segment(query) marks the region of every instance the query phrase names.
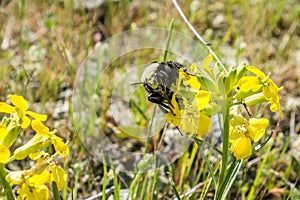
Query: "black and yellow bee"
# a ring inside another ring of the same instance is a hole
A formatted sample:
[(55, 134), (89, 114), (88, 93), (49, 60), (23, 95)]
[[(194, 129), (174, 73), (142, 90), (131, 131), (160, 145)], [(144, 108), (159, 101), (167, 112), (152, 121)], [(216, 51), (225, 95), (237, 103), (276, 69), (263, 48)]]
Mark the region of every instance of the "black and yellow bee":
[[(181, 69), (189, 74), (184, 66), (179, 63), (172, 61), (168, 61), (160, 63), (154, 62), (151, 65), (147, 66), (142, 76), (142, 83), (147, 92), (149, 93), (148, 98), (149, 101), (158, 104), (162, 110), (166, 113), (171, 112), (174, 107), (171, 101), (173, 97), (176, 93), (177, 83), (178, 85), (179, 71)], [(176, 101), (179, 101), (178, 97), (175, 97)]]

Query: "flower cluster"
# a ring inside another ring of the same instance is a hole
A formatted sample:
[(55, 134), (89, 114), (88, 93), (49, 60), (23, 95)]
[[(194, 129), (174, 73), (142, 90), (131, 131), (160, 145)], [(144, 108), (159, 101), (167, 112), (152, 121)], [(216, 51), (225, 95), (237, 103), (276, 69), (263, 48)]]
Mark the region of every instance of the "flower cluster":
[[(18, 189), (19, 199), (49, 199), (47, 183), (49, 184), (56, 183), (58, 190), (62, 190), (67, 178), (67, 174), (54, 160), (59, 156), (66, 158), (69, 153), (69, 148), (60, 137), (56, 135), (57, 130), (50, 131), (42, 122), (46, 120), (48, 116), (29, 111), (27, 101), (22, 96), (14, 95), (9, 96), (12, 106), (4, 102), (0, 102), (0, 112), (3, 113), (9, 114), (9, 116), (3, 118), (0, 124), (0, 166), (3, 167), (7, 164), (17, 160), (22, 160), (28, 157), (36, 163), (30, 169), (19, 171), (10, 171), (6, 169), (7, 173), (5, 177), (6, 181), (14, 185), (18, 185), (21, 187)], [(29, 127), (30, 125), (36, 134), (25, 144), (17, 148), (11, 153), (14, 144), (21, 131)], [(51, 146), (53, 144), (55, 152), (51, 155), (43, 150)]]
[[(229, 72), (216, 72), (209, 66), (213, 60), (211, 54), (204, 59), (201, 67), (197, 67), (194, 63), (190, 68), (190, 74), (181, 69), (179, 73), (179, 78), (176, 93), (171, 101), (173, 109), (165, 115), (166, 120), (179, 128), (185, 133), (192, 133), (197, 136), (200, 137), (210, 130), (211, 122), (210, 116), (220, 112), (229, 116), (229, 139), (230, 145), (229, 149), (237, 159), (243, 159), (249, 157), (252, 153), (252, 142), (258, 142), (265, 134), (270, 122), (265, 118), (255, 118), (249, 111), (249, 107), (257, 105), (264, 102), (268, 103), (271, 112), (278, 112), (280, 117), (283, 117), (280, 105), (280, 100), (279, 91), (283, 89), (278, 87), (270, 77), (265, 75), (262, 71), (255, 67), (242, 64), (232, 68)], [(246, 112), (241, 112), (241, 105)]]
[[(211, 124), (211, 119), (205, 114), (204, 109), (208, 106), (210, 99), (210, 94), (206, 91), (200, 89), (200, 84), (198, 80), (194, 77), (189, 75), (181, 69), (180, 69), (177, 89), (175, 95), (173, 95), (171, 102), (173, 106), (172, 112), (166, 113), (165, 117), (168, 122), (173, 124), (177, 127), (183, 132), (192, 135), (196, 135), (199, 137), (203, 136), (205, 132), (209, 131)], [(181, 93), (187, 90), (189, 87), (189, 92), (185, 94)]]

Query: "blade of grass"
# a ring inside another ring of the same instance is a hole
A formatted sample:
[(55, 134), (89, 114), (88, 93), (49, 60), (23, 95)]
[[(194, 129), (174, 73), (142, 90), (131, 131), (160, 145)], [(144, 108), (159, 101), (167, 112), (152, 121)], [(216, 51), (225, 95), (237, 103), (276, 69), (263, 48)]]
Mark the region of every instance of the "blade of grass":
[(172, 173), (169, 169), (169, 167), (167, 167), (167, 172), (166, 173), (168, 176), (169, 182), (171, 185), (172, 189), (175, 194), (176, 198), (179, 200), (181, 200), (180, 196), (175, 185), (174, 181), (172, 177)]
[(192, 166), (194, 163), (196, 156), (198, 148), (198, 146), (196, 145), (194, 145), (191, 153), (190, 156), (189, 162), (184, 176), (184, 180), (187, 178), (190, 173)]
[[(150, 182), (150, 178), (148, 175), (147, 177), (144, 181), (142, 185), (142, 186), (139, 198), (142, 199), (144, 199), (145, 190), (149, 179)], [(148, 196), (146, 193), (146, 198)]]
[(114, 176), (113, 180), (114, 186), (114, 200), (119, 200), (120, 196), (120, 189), (121, 185), (118, 182), (118, 176), (115, 169), (112, 161), (110, 157), (109, 158), (110, 166), (113, 172)]
[(174, 19), (173, 18), (169, 26), (169, 30), (167, 40), (166, 49), (164, 53), (163, 61), (165, 62), (167, 60), (167, 56), (170, 43), (171, 38), (172, 36), (172, 32)]
[(154, 176), (154, 180), (151, 190), (152, 195), (151, 193), (152, 199), (156, 199), (154, 197), (155, 194), (154, 194), (158, 181), (159, 174), (159, 170), (156, 170)]
[(204, 160), (208, 167), (210, 174), (215, 185), (216, 187), (217, 183), (213, 170), (209, 161), (205, 155), (203, 153), (203, 149), (201, 148), (202, 146), (200, 142), (202, 142), (200, 141), (204, 142), (198, 138), (194, 138), (194, 140), (198, 146), (199, 151), (201, 152), (202, 156), (204, 159)]
[(221, 150), (220, 150), (214, 146), (207, 142), (202, 140), (202, 139), (196, 137), (192, 138), (195, 140), (199, 147), (200, 146), (202, 145), (200, 144), (206, 144), (207, 145), (221, 155), (223, 154)]
[(179, 181), (178, 188), (182, 188), (183, 182), (184, 182), (184, 178), (186, 170), (186, 165), (188, 157), (188, 153), (189, 154), (186, 150), (183, 155), (181, 157), (179, 163), (181, 163), (180, 169), (181, 167), (180, 177)]
[(274, 141), (275, 140), (271, 140), (270, 144), (267, 150), (266, 155), (258, 170), (257, 171), (256, 176), (249, 193), (247, 197), (247, 200), (249, 200), (253, 199), (255, 194), (256, 188), (258, 186), (261, 175), (262, 177), (262, 172), (267, 160), (268, 160), (268, 156), (270, 152), (272, 145)]
[(222, 199), (226, 199), (226, 197), (233, 183), (234, 182), (237, 175), (241, 166), (242, 166), (243, 160), (236, 161), (236, 160), (234, 157), (233, 160), (229, 168), (226, 176), (223, 183), (222, 184), (217, 197), (215, 198), (222, 200)]
[(102, 157), (103, 169), (103, 180), (102, 195), (103, 193), (102, 198), (102, 200), (108, 199), (106, 197), (106, 190), (107, 182), (106, 184), (107, 178), (107, 166), (106, 159), (105, 159), (103, 151), (100, 153), (102, 153)]

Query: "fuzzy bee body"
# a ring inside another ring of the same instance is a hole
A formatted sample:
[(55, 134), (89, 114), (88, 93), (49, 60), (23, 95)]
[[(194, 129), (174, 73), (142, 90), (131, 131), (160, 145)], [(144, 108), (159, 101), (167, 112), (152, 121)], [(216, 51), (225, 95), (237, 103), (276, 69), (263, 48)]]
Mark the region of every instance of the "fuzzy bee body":
[[(162, 110), (166, 113), (171, 112), (174, 107), (171, 102), (173, 95), (175, 95), (176, 91), (177, 82), (179, 77), (179, 68), (185, 70), (184, 66), (176, 62), (170, 61), (166, 62), (159, 63), (155, 62), (148, 66), (145, 70), (142, 76), (142, 82), (144, 87), (149, 94), (148, 99), (151, 102), (158, 104)], [(178, 101), (177, 97), (175, 101)]]

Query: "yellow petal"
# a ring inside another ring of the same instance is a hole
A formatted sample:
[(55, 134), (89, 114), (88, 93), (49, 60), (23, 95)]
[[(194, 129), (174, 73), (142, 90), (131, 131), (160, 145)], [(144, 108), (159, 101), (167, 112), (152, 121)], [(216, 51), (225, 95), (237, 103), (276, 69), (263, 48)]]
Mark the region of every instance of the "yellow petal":
[(43, 172), (39, 174), (36, 174), (32, 175), (29, 179), (28, 177), (28, 182), (30, 186), (33, 186), (38, 187), (43, 185), (48, 182), (50, 182), (50, 172), (48, 171), (43, 171)]
[(51, 175), (51, 183), (52, 181), (56, 182), (59, 192), (60, 191), (62, 190), (67, 180), (67, 175), (65, 171), (59, 166), (55, 166), (53, 170), (50, 172), (52, 172)]
[(201, 136), (205, 134), (203, 133), (209, 132), (211, 129), (212, 124), (211, 119), (211, 118), (203, 114), (200, 114), (200, 116), (198, 128), (197, 132), (198, 136), (202, 137)]
[(203, 59), (202, 63), (202, 67), (205, 69), (209, 69), (209, 67), (211, 63), (213, 60), (213, 56), (211, 53), (209, 54)]
[(259, 79), (257, 77), (253, 76), (246, 76), (242, 77), (239, 81), (239, 90), (242, 91), (251, 91), (255, 92), (259, 90), (262, 86), (260, 83)]
[[(198, 92), (196, 96), (196, 102), (198, 110), (199, 111), (204, 109), (208, 104), (210, 100), (210, 95), (208, 91), (207, 91), (202, 90)], [(194, 102), (193, 103), (194, 105)]]
[(10, 95), (9, 97), (13, 105), (14, 105), (19, 108), (22, 112), (26, 111), (28, 108), (28, 104), (27, 102), (24, 98), (24, 97), (17, 95)]
[(42, 123), (39, 119), (36, 119), (32, 121), (32, 126), (33, 130), (37, 132), (38, 134), (49, 137), (50, 136), (49, 132), (49, 128), (48, 128), (44, 125)]
[(269, 120), (265, 118), (260, 118), (258, 119), (254, 118), (250, 118), (249, 120), (250, 126), (249, 124), (249, 129), (250, 137), (254, 140), (252, 141), (257, 142), (265, 133), (266, 129), (269, 125)]
[(259, 77), (261, 78), (259, 79), (264, 79), (265, 78), (265, 74), (259, 69), (253, 66), (246, 66), (246, 69), (251, 72), (258, 76)]
[(27, 114), (34, 118), (35, 119), (39, 119), (41, 121), (46, 121), (47, 117), (47, 115), (41, 114), (36, 113), (31, 111), (26, 111), (25, 115), (26, 114)]
[(69, 148), (62, 140), (62, 139), (56, 136), (51, 137), (53, 138), (53, 141), (52, 142), (57, 153), (60, 155), (65, 157), (66, 156), (69, 154)]
[(41, 158), (44, 158), (49, 156), (49, 154), (43, 151), (39, 151), (37, 152), (36, 152), (29, 154), (29, 158), (32, 160), (37, 160)]
[(199, 119), (200, 115), (196, 116), (195, 115), (194, 113), (190, 113), (186, 111), (188, 110), (184, 110), (182, 113), (180, 128), (183, 131), (181, 132), (190, 133), (197, 133), (198, 128), (199, 124)]
[(21, 119), (18, 120), (21, 120), (21, 128), (25, 129), (29, 126), (31, 121), (30, 122), (29, 116), (28, 118), (25, 114)]
[(43, 185), (39, 187), (34, 187), (27, 185), (29, 184), (23, 183), (20, 189), (19, 190), (19, 195), (20, 195), (18, 199), (27, 200), (47, 200), (49, 199), (49, 195), (47, 186)]
[(8, 104), (4, 102), (0, 102), (0, 112), (2, 113), (6, 113), (10, 114), (14, 112), (15, 112), (15, 108), (12, 106), (11, 106)]
[(246, 158), (250, 156), (252, 152), (252, 147), (250, 139), (246, 137), (241, 137), (241, 138), (237, 140), (233, 143), (232, 144), (229, 150), (233, 152), (235, 157), (238, 159), (242, 159)]
[(9, 158), (11, 154), (10, 151), (6, 146), (0, 145), (0, 163), (6, 163), (7, 159)]
[(165, 118), (167, 122), (172, 123), (174, 126), (179, 127), (181, 122), (181, 117), (179, 116), (175, 116), (171, 113), (169, 111), (166, 115), (165, 113)]
[(232, 141), (239, 139), (241, 136), (242, 138), (242, 134), (237, 131), (233, 126), (230, 126), (230, 131), (229, 140)]
[(194, 90), (199, 90), (201, 86), (201, 85), (197, 77), (195, 76), (190, 76), (189, 85), (190, 83), (191, 88), (196, 89)]
[(7, 136), (8, 132), (5, 125), (1, 124), (0, 125), (0, 144), (2, 142), (2, 138), (3, 139)]

